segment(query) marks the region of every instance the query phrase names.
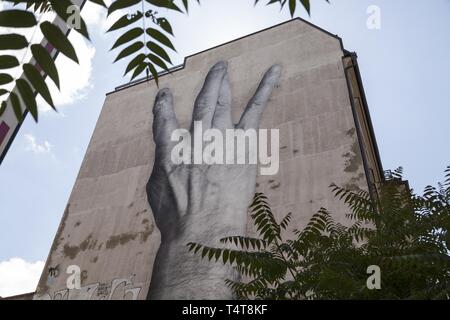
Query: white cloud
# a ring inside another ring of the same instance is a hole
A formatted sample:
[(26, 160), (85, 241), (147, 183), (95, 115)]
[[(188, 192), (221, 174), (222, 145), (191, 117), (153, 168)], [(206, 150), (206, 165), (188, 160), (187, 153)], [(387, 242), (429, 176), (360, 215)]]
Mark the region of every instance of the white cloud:
[[(87, 95), (88, 91), (94, 87), (91, 82), (92, 78), (92, 61), (96, 51), (94, 47), (83, 38), (83, 36), (76, 32), (71, 32), (69, 38), (75, 48), (79, 61), (79, 65), (62, 54), (59, 54), (56, 63), (59, 72), (60, 84), (60, 92), (51, 80), (47, 81), (54, 103), (57, 108), (74, 103), (74, 102), (83, 98)], [(45, 103), (40, 96), (38, 100), (40, 111), (47, 111), (52, 110), (50, 106)]]
[[(79, 65), (61, 54), (57, 58), (56, 63), (60, 76), (61, 91), (60, 92), (50, 80), (49, 85), (55, 105), (58, 109), (62, 106), (68, 105), (84, 98), (93, 87), (92, 81), (93, 61), (96, 51), (95, 47), (81, 35), (78, 32), (71, 31), (69, 38), (76, 50), (79, 61)], [(104, 37), (107, 29), (119, 18), (126, 13), (122, 10), (117, 10), (107, 18), (107, 10), (104, 8), (91, 2), (87, 2), (81, 12), (81, 14), (87, 25), (92, 38), (92, 33), (96, 32)], [(41, 111), (48, 111), (52, 109), (39, 96), (38, 103)], [(105, 3), (110, 6), (112, 0), (106, 0)]]
[[(88, 26), (89, 27), (98, 27), (103, 25), (103, 22), (106, 18), (106, 11), (100, 7), (90, 3), (92, 2), (88, 2), (85, 8), (83, 8), (81, 15)], [(89, 29), (90, 32), (95, 31), (97, 31), (92, 28)]]
[(106, 29), (107, 9), (104, 8), (91, 2), (87, 2), (81, 11), (81, 15), (88, 26), (90, 32), (97, 31), (103, 34)]
[(33, 152), (35, 154), (49, 154), (53, 155), (52, 150), (53, 146), (47, 141), (41, 142), (43, 143), (38, 143), (36, 137), (30, 134), (25, 134), (24, 136), (27, 144), (26, 146), (26, 150), (29, 151)]
[[(61, 90), (59, 91), (52, 81), (48, 81), (49, 86), (55, 106), (59, 108), (66, 105), (69, 105), (84, 98), (93, 87), (92, 81), (93, 61), (96, 51), (95, 47), (81, 35), (79, 33), (72, 31), (69, 36), (70, 41), (74, 45), (79, 61), (79, 65), (60, 53), (55, 63), (59, 71)], [(81, 14), (87, 25), (92, 39), (92, 33), (96, 32), (103, 36), (108, 28), (119, 18), (126, 13), (122, 10), (118, 10), (113, 13), (107, 18), (106, 16), (107, 10), (102, 7), (88, 1), (83, 9)], [(38, 99), (38, 104), (40, 111), (49, 111), (53, 109), (39, 96)], [(108, 6), (111, 1), (104, 1)]]
[[(115, 22), (125, 14), (128, 12), (122, 9), (114, 11), (110, 16), (107, 16), (107, 9), (104, 8), (91, 2), (87, 2), (82, 10), (81, 15), (85, 21), (89, 28), (89, 32), (95, 31), (99, 33), (100, 35), (105, 36), (106, 31), (111, 27), (114, 22)], [(106, 5), (108, 6), (113, 2), (110, 0), (105, 0)]]
[(20, 258), (12, 258), (8, 260), (0, 262), (0, 296), (5, 297), (32, 292), (36, 289), (40, 276), (44, 267), (44, 261), (28, 262)]

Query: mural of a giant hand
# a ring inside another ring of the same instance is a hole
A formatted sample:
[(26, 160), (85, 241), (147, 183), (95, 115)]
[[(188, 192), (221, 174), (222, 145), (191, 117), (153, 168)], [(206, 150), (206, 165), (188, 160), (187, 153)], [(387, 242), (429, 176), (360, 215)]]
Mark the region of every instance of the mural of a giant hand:
[[(198, 242), (209, 245), (217, 245), (218, 239), (231, 235), (245, 234), (248, 207), (254, 194), (257, 171), (257, 166), (253, 164), (238, 165), (228, 164), (174, 164), (171, 158), (172, 149), (177, 142), (171, 141), (172, 132), (179, 128), (173, 107), (173, 97), (170, 89), (161, 89), (157, 95), (154, 105), (153, 135), (156, 147), (155, 163), (147, 188), (148, 199), (154, 215), (156, 224), (161, 233), (161, 244), (155, 261), (148, 299), (230, 299), (233, 295), (224, 283), (225, 279), (235, 279), (235, 274), (232, 269), (219, 264), (205, 262), (189, 252), (186, 245), (190, 242)], [(194, 121), (201, 121), (203, 130), (214, 128), (223, 131), (227, 129), (258, 129), (261, 116), (272, 92), (278, 83), (281, 73), (281, 66), (273, 65), (265, 74), (254, 95), (248, 104), (238, 124), (233, 124), (231, 113), (231, 96), (227, 62), (221, 61), (214, 65), (207, 75), (203, 86), (195, 102), (192, 119), (191, 134), (194, 129)]]

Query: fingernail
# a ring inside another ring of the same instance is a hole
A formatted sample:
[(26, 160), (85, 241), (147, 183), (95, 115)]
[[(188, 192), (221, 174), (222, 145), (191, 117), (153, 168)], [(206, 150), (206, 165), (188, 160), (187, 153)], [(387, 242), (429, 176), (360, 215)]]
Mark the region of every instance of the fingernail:
[(267, 72), (265, 77), (266, 77), (267, 80), (275, 82), (278, 82), (281, 76), (282, 67), (281, 66), (277, 64), (278, 65), (273, 65)]
[(226, 61), (221, 61), (217, 62), (213, 67), (212, 70), (214, 71), (218, 71), (223, 69), (227, 69), (228, 67), (228, 62)]
[(166, 88), (162, 88), (164, 89), (159, 90), (156, 97), (155, 102), (153, 109), (153, 113), (155, 114), (159, 112), (164, 109), (164, 106), (171, 103), (172, 99), (170, 89)]
[(271, 74), (275, 76), (275, 75), (278, 76), (281, 74), (282, 69), (281, 65), (277, 64), (276, 64), (272, 66), (269, 70)]
[(169, 94), (169, 90), (168, 88), (165, 88), (161, 89), (158, 93), (158, 98), (164, 98)]

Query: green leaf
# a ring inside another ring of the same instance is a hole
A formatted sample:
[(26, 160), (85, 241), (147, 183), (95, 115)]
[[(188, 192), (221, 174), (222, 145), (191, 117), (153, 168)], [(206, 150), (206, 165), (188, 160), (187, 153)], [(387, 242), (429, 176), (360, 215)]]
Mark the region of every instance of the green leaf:
[[(48, 1), (36, 0), (18, 0), (13, 2), (17, 3), (22, 2), (22, 3), (26, 2), (26, 8), (27, 10), (31, 9), (34, 13), (38, 13), (40, 14), (51, 11), (51, 5)], [(11, 0), (5, 0), (8, 1), (13, 1)]]
[(202, 249), (201, 256), (203, 259), (208, 253), (208, 248), (205, 247)]
[(228, 250), (224, 250), (222, 257), (223, 259), (223, 263), (226, 264), (228, 260), (229, 255), (229, 251)]
[(183, 1), (183, 5), (187, 13), (189, 9), (188, 0), (183, 0), (182, 3)]
[(198, 244), (193, 243), (194, 247), (193, 247), (195, 255), (196, 253), (197, 255), (197, 253), (201, 248), (202, 246)]
[(296, 1), (298, 0), (289, 0), (289, 8), (291, 16), (292, 17), (294, 16), (296, 7)]
[(20, 122), (23, 120), (23, 113), (21, 108), (20, 101), (17, 95), (13, 92), (11, 92), (10, 95), (10, 99), (17, 121)]
[(108, 9), (108, 16), (113, 13), (113, 12), (121, 9), (128, 8), (137, 4), (141, 2), (143, 0), (117, 0), (113, 2)]
[(74, 48), (63, 32), (56, 26), (47, 21), (41, 23), (40, 27), (43, 34), (48, 41), (58, 50), (69, 58), (77, 63), (79, 62)]
[(234, 251), (229, 251), (229, 258), (230, 264), (231, 266), (234, 262), (236, 258), (236, 255)]
[(142, 12), (138, 11), (134, 16), (129, 19), (127, 14), (118, 19), (109, 29), (107, 32), (115, 31), (116, 30), (125, 27), (138, 21), (143, 17)]
[(2, 96), (8, 93), (9, 93), (9, 91), (5, 89), (1, 88), (0, 89), (0, 96)]
[(157, 25), (158, 25), (166, 32), (172, 35), (173, 35), (173, 30), (171, 24), (169, 22), (166, 18), (158, 18), (157, 21)]
[(18, 34), (12, 33), (14, 34), (4, 34), (0, 35), (0, 50), (19, 50), (27, 47), (28, 43), (27, 39), (23, 36)]
[(308, 0), (300, 0), (300, 1), (310, 16), (310, 1)]
[(131, 81), (133, 80), (138, 76), (146, 69), (147, 65), (146, 63), (142, 63), (138, 65), (134, 71), (130, 80)]
[(154, 53), (169, 63), (172, 63), (170, 58), (169, 56), (164, 49), (155, 43), (150, 41), (150, 42), (147, 43), (147, 47)]
[(182, 11), (173, 1), (169, 0), (147, 0), (145, 1), (157, 7), (168, 8), (166, 9), (174, 10), (179, 12), (183, 12)]
[(2, 116), (5, 111), (7, 107), (7, 105), (6, 101), (3, 101), (0, 106), (0, 116)]
[(169, 69), (165, 63), (160, 58), (153, 54), (149, 53), (147, 56), (150, 61), (154, 64), (168, 72), (169, 72)]
[(37, 106), (34, 93), (33, 92), (30, 86), (26, 80), (22, 79), (18, 79), (17, 81), (16, 79), (16, 84), (22, 99), (26, 106), (36, 122), (38, 122), (38, 113)]
[(121, 59), (130, 55), (138, 51), (144, 47), (144, 43), (141, 41), (134, 43), (121, 51), (117, 57), (114, 62), (116, 62)]
[(15, 80), (13, 78), (11, 75), (3, 73), (0, 73), (0, 85), (8, 84), (9, 83)]
[(42, 68), (42, 69), (53, 81), (59, 90), (60, 86), (58, 71), (55, 64), (53, 59), (48, 52), (44, 47), (38, 44), (31, 45), (32, 54), (38, 64), (38, 67)]
[[(266, 4), (268, 5), (276, 3), (280, 3), (283, 8), (284, 4), (285, 6), (286, 0), (280, 1), (282, 0), (271, 0)], [(259, 0), (255, 2), (255, 6), (259, 1)]]
[(175, 51), (176, 51), (172, 43), (169, 38), (159, 31), (153, 28), (148, 28), (146, 31), (147, 34), (159, 42)]
[(44, 99), (54, 110), (56, 108), (55, 107), (53, 103), (52, 98), (47, 85), (45, 81), (37, 69), (33, 65), (29, 64), (24, 64), (23, 67), (24, 72), (27, 78), (34, 88)]
[(19, 62), (15, 56), (9, 55), (3, 55), (1, 56), (0, 57), (0, 69), (6, 69), (13, 68), (19, 66)]
[(127, 66), (126, 70), (124, 74), (124, 76), (139, 65), (139, 64), (143, 63), (146, 57), (146, 55), (141, 53), (131, 60)]
[(130, 41), (135, 39), (140, 36), (144, 33), (144, 30), (142, 28), (138, 27), (134, 28), (129, 30), (117, 39), (113, 46), (110, 50), (112, 50)]
[(89, 0), (89, 1), (101, 6), (105, 7), (106, 9), (107, 7), (107, 6), (104, 2), (103, 0)]
[(30, 12), (23, 10), (4, 10), (0, 12), (0, 27), (21, 28), (25, 28), (34, 27), (37, 23), (35, 16), (32, 12)]
[(213, 256), (215, 255), (215, 250), (213, 249), (209, 249), (208, 256), (208, 260), (209, 260), (211, 261)]
[(216, 249), (216, 251), (214, 256), (216, 263), (218, 260), (222, 254), (222, 250), (220, 249)]
[(159, 77), (158, 73), (156, 69), (153, 65), (154, 64), (149, 63), (148, 66), (149, 69), (151, 74), (152, 74), (153, 78), (154, 79), (157, 86), (158, 88), (159, 86)]

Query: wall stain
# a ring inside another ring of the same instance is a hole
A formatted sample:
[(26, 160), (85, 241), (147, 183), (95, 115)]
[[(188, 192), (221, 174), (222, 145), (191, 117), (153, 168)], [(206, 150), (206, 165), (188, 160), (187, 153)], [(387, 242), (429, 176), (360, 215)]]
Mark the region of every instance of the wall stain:
[(92, 240), (92, 234), (89, 235), (89, 236), (78, 245), (74, 246), (70, 246), (69, 244), (65, 244), (63, 248), (63, 252), (65, 256), (73, 260), (78, 254), (79, 252), (83, 252), (87, 250), (91, 250), (95, 248), (97, 244), (97, 240)]
[(270, 186), (270, 189), (274, 189), (272, 190), (277, 189), (281, 186), (281, 183), (275, 183), (277, 184), (272, 184), (274, 185)]
[(88, 277), (88, 272), (87, 270), (83, 270), (81, 273), (80, 277), (80, 281), (82, 285), (84, 285)]
[(134, 241), (139, 234), (140, 233), (131, 234), (133, 233), (122, 233), (122, 234), (111, 236), (110, 237), (108, 241), (106, 243), (106, 248), (108, 249), (112, 249), (116, 247), (120, 244), (120, 245), (124, 245), (133, 239)]
[(154, 225), (152, 224), (147, 224), (145, 230), (146, 231), (141, 232), (141, 243), (146, 242), (149, 236), (153, 233), (154, 229)]
[(360, 152), (359, 145), (357, 141), (356, 141), (351, 145), (351, 150), (343, 155), (344, 158), (346, 158), (344, 171), (347, 172), (354, 172), (358, 171), (358, 170), (362, 164), (362, 160)]
[(358, 176), (354, 177), (351, 178), (349, 182), (345, 185), (344, 186), (345, 189), (352, 191), (360, 191), (361, 189), (359, 185), (359, 182), (365, 177), (364, 173), (359, 173)]
[(148, 222), (147, 223), (144, 231), (134, 233), (128, 232), (129, 233), (124, 233), (112, 236), (110, 236), (106, 243), (106, 249), (113, 249), (119, 245), (124, 245), (131, 241), (135, 240), (140, 239), (141, 243), (147, 241), (148, 237), (152, 234), (154, 230), (154, 226)]
[(138, 216), (142, 214), (147, 212), (149, 210), (145, 209), (144, 210), (137, 212), (135, 216)]
[(352, 137), (354, 137), (355, 136), (356, 130), (355, 128), (351, 128), (350, 130), (346, 131), (346, 135)]
[[(53, 242), (51, 247), (50, 252), (52, 252), (56, 251), (59, 246), (61, 242), (65, 238), (61, 237), (62, 233), (65, 227), (66, 220), (69, 214), (70, 205), (70, 201), (66, 207), (63, 214), (62, 221), (57, 231), (54, 242)], [(41, 292), (45, 292), (49, 290), (50, 288), (48, 284), (48, 279), (49, 281), (48, 273), (45, 278), (42, 275), (41, 277), (38, 284), (36, 291), (36, 293)], [(52, 257), (51, 255), (46, 263), (45, 268), (46, 269), (48, 269), (52, 264)]]

